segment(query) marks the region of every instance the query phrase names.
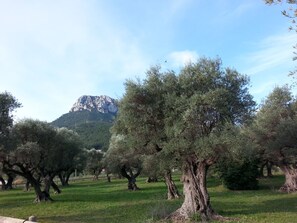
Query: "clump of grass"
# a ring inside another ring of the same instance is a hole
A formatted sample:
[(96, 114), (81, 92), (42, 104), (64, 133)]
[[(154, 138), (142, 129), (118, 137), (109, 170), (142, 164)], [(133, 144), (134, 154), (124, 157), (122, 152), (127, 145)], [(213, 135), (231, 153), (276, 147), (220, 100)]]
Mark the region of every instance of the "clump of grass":
[(169, 216), (169, 214), (173, 212), (175, 210), (172, 207), (167, 205), (168, 204), (164, 202), (166, 201), (159, 201), (150, 209), (149, 214), (151, 216), (151, 220), (155, 221), (159, 221), (163, 219), (164, 219)]

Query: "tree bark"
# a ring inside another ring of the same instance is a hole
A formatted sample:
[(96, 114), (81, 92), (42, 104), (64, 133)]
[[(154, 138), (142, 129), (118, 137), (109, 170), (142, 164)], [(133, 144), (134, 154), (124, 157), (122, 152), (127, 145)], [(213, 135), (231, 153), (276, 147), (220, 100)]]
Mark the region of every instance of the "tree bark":
[(146, 182), (147, 183), (158, 182), (158, 178), (157, 177), (153, 177), (149, 176), (151, 177), (147, 177)]
[(41, 202), (48, 201), (53, 201), (48, 192), (44, 191), (41, 190), (41, 186), (38, 180), (36, 180), (32, 177), (33, 178), (29, 177), (28, 176), (28, 180), (33, 187), (36, 195), (35, 201), (33, 201), (37, 203)]
[(130, 190), (134, 191), (139, 190), (138, 186), (136, 184), (136, 178), (134, 175), (128, 178), (128, 190)]
[(110, 183), (111, 182), (111, 178), (107, 172), (106, 174), (107, 182)]
[(56, 183), (52, 180), (51, 185), (55, 192), (55, 193), (60, 194), (62, 192)]
[(169, 200), (176, 199), (180, 197), (180, 195), (176, 186), (173, 180), (172, 179), (171, 171), (169, 170), (165, 172), (164, 177), (167, 188), (167, 199)]
[(272, 163), (268, 161), (266, 166), (267, 168), (267, 177), (273, 177), (272, 170), (272, 169), (273, 164)]
[(26, 181), (24, 189), (24, 191), (29, 191), (30, 189), (30, 183), (27, 179)]
[(14, 179), (14, 175), (12, 174), (7, 174), (8, 177), (7, 182), (5, 186), (5, 189), (8, 190), (13, 189), (13, 185), (12, 184)]
[(1, 189), (1, 190), (5, 190), (6, 188), (6, 183), (3, 177), (1, 176), (0, 175)]
[[(134, 191), (139, 190), (138, 186), (136, 184), (136, 179), (139, 175), (141, 171), (141, 169), (140, 167), (134, 175), (133, 172), (130, 167), (129, 169), (128, 167), (126, 171), (126, 167), (124, 165), (120, 170), (121, 170), (121, 175), (126, 178), (127, 178), (128, 182), (128, 190), (132, 190)], [(128, 171), (127, 173), (127, 170), (129, 170)]]
[(71, 173), (64, 172), (66, 173), (62, 173), (58, 174), (58, 176), (60, 180), (61, 184), (64, 188), (64, 186), (69, 186), (69, 178), (71, 174)]
[(296, 192), (297, 190), (297, 169), (294, 168), (289, 166), (280, 166), (280, 168), (283, 172), (285, 175), (285, 182), (283, 186), (281, 186), (279, 190), (283, 192), (291, 193), (292, 192)]
[(207, 170), (209, 166), (206, 160), (198, 162), (194, 159), (196, 158), (189, 157), (186, 162), (183, 169), (183, 176), (182, 176), (184, 196), (185, 196), (184, 201), (181, 207), (170, 215), (168, 218), (174, 221), (184, 221), (198, 214), (203, 222), (211, 220), (224, 220), (224, 218), (216, 213), (211, 206), (210, 202), (210, 198), (206, 186), (206, 178)]

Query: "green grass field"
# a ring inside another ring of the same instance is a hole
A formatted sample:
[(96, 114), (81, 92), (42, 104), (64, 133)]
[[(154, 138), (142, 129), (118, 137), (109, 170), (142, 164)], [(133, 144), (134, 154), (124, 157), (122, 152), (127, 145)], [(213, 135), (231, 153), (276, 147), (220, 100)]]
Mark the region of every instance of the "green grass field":
[[(163, 182), (146, 184), (144, 178), (140, 178), (137, 183), (141, 189), (140, 191), (127, 191), (126, 186), (127, 184), (125, 180), (112, 179), (112, 183), (107, 183), (104, 178), (98, 181), (81, 181), (71, 182), (71, 186), (62, 189), (62, 194), (53, 194), (52, 196), (55, 201), (50, 203), (33, 204), (34, 196), (33, 192), (23, 192), (22, 189), (15, 189), (11, 191), (0, 191), (0, 216), (14, 217), (24, 219), (31, 215), (37, 216), (39, 222), (44, 223), (62, 222), (69, 223), (94, 223), (98, 222), (115, 223), (126, 223), (155, 222), (163, 216), (178, 208), (182, 202), (182, 199), (173, 201), (166, 201), (166, 188)], [(230, 191), (224, 188), (219, 181), (213, 178), (209, 180), (208, 186), (211, 198), (211, 202), (214, 209), (223, 216), (234, 218), (235, 220), (230, 222), (244, 222), (251, 223), (258, 222), (262, 223), (285, 222), (297, 222), (297, 194), (286, 194), (278, 192), (277, 189), (283, 182), (283, 176), (278, 176), (271, 179), (262, 179), (260, 182), (260, 190), (254, 191)], [(181, 192), (181, 184), (177, 181), (180, 190)]]

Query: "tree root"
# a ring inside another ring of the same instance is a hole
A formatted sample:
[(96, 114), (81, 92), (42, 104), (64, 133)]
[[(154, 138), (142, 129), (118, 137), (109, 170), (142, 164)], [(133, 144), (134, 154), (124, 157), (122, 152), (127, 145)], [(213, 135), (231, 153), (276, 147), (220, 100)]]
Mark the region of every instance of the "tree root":
[(288, 193), (292, 193), (297, 192), (297, 188), (288, 186), (289, 185), (282, 185), (284, 186), (280, 187), (279, 191), (281, 192)]
[(37, 195), (34, 201), (34, 203), (47, 202), (52, 202), (53, 200), (50, 196), (46, 191), (44, 191), (39, 195)]

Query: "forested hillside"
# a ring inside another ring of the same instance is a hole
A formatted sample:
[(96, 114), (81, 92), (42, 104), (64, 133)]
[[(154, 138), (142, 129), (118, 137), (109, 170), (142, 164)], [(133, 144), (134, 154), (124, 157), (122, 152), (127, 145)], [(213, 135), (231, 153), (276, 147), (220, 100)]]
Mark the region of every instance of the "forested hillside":
[(115, 115), (110, 113), (104, 113), (93, 111), (84, 110), (82, 111), (70, 112), (63, 115), (59, 118), (52, 122), (51, 124), (56, 127), (65, 127), (76, 131), (80, 135), (85, 147), (90, 148), (94, 147), (106, 151), (108, 147), (110, 137), (110, 133), (109, 131), (115, 117)]

